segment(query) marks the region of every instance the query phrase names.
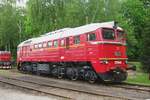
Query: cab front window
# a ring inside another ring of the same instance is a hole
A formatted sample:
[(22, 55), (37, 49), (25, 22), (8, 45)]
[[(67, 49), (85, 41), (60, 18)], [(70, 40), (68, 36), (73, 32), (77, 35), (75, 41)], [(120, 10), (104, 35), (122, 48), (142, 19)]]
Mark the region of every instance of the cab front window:
[(120, 42), (121, 41), (125, 38), (125, 35), (123, 31), (117, 31), (117, 38)]
[(103, 29), (102, 34), (103, 39), (110, 40), (114, 40), (115, 38), (115, 34), (114, 30), (110, 29)]

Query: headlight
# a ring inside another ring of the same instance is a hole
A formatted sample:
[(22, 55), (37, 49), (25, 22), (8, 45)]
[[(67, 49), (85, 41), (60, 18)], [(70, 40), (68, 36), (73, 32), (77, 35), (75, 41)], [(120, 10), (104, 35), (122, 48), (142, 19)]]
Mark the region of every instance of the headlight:
[(103, 60), (99, 62), (102, 64), (108, 64), (108, 61), (107, 60)]

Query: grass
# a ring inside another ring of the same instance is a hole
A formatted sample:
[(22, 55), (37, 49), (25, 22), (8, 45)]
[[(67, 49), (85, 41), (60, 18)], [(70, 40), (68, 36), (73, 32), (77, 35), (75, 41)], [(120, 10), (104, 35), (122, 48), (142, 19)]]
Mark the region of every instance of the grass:
[(10, 70), (8, 69), (9, 70), (4, 69), (0, 69), (0, 76), (12, 76), (12, 73), (14, 74), (13, 75), (22, 75), (18, 73), (15, 73), (11, 71), (13, 70), (11, 68)]
[(8, 72), (7, 74), (8, 70), (0, 69), (0, 75), (4, 75), (7, 76), (8, 74)]
[[(141, 66), (142, 66), (140, 62), (129, 62), (129, 64), (133, 64), (136, 65), (137, 70), (135, 71), (137, 72), (131, 72), (131, 70), (129, 74), (126, 82), (131, 83), (140, 84), (145, 85), (149, 85), (150, 87), (149, 73), (145, 73), (141, 71)], [(130, 73), (131, 73), (131, 74), (130, 75)]]
[(147, 73), (136, 73), (134, 77), (132, 76), (133, 77), (129, 76), (128, 77), (126, 82), (131, 83), (140, 84), (145, 85), (149, 85), (150, 87), (150, 83), (149, 76)]

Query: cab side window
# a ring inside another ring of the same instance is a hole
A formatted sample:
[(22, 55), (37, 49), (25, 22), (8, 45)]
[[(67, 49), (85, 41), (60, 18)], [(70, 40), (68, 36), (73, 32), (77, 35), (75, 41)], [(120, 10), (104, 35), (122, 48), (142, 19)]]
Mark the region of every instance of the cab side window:
[(42, 43), (39, 43), (38, 46), (38, 48), (42, 48)]
[(48, 47), (52, 47), (52, 41), (50, 41), (47, 43)]
[(65, 40), (64, 39), (60, 41), (60, 45), (63, 46), (65, 46)]
[(79, 44), (80, 42), (80, 36), (75, 36), (74, 39), (74, 44)]
[(87, 41), (92, 41), (96, 40), (96, 34), (94, 33), (90, 33), (88, 34), (87, 35)]
[(54, 47), (58, 47), (58, 41), (56, 39), (54, 42)]
[(36, 45), (35, 43), (34, 48), (37, 49), (38, 47), (37, 43)]
[(17, 51), (20, 51), (20, 47), (17, 47)]
[(47, 47), (47, 43), (45, 41), (43, 44), (43, 48), (46, 48)]

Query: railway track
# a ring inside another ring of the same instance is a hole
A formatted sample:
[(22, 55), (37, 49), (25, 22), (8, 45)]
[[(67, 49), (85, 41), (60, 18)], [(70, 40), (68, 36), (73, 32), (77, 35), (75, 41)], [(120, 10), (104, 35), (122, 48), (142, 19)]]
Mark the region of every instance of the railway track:
[(122, 88), (130, 90), (128, 89), (133, 90), (144, 92), (150, 92), (150, 86), (146, 86), (142, 85), (134, 84), (123, 83), (118, 85), (113, 85), (112, 87)]
[[(7, 77), (0, 77), (0, 82), (11, 85), (27, 89), (35, 91), (49, 95), (53, 95), (59, 97), (67, 99), (75, 99), (76, 97), (75, 93), (81, 94), (79, 93), (85, 94), (91, 96), (102, 97), (111, 98), (113, 100), (113, 99), (124, 100), (122, 99), (127, 100), (133, 100), (134, 98), (119, 96), (118, 96), (111, 94), (108, 93), (103, 91), (99, 92), (89, 90), (91, 89), (86, 89), (71, 87), (73, 88), (68, 87), (60, 86), (62, 85), (57, 86), (53, 84), (43, 84), (29, 80), (23, 80), (15, 78)], [(60, 92), (60, 90), (67, 91), (70, 93), (72, 92), (74, 95), (75, 96), (69, 95), (65, 95), (60, 93), (45, 91), (44, 89), (47, 88), (55, 89), (55, 91), (59, 90)], [(43, 89), (39, 88), (36, 87), (42, 87)]]
[[(99, 86), (100, 84), (106, 86), (114, 87), (119, 88), (129, 89), (132, 90), (141, 91), (150, 92), (150, 86), (143, 85), (130, 83), (124, 82), (123, 83), (115, 84), (109, 84), (105, 83), (107, 84), (103, 84), (99, 83), (101, 84), (98, 83), (95, 85)], [(29, 75), (33, 75), (35, 76), (37, 75), (31, 74)], [(17, 71), (16, 71), (14, 72), (21, 73)], [(80, 80), (77, 81), (80, 82)], [(82, 80), (81, 82), (83, 82)], [(41, 77), (42, 77), (42, 76), (41, 75)]]
[[(101, 85), (113, 87), (117, 88), (121, 88), (129, 90), (134, 90), (144, 92), (150, 92), (150, 86), (137, 84), (133, 84), (125, 82), (117, 84), (109, 84), (105, 83), (107, 84), (103, 84), (99, 83), (101, 84), (97, 83), (97, 86)], [(84, 81), (78, 81), (82, 83)]]
[[(86, 100), (90, 100), (93, 98), (89, 99), (89, 98), (93, 96), (93, 97), (109, 98), (108, 100), (120, 99), (129, 100), (145, 100), (150, 98), (150, 87), (148, 86), (138, 85), (125, 83), (119, 84), (100, 84), (102, 83), (90, 84), (89, 83), (82, 81), (75, 81), (77, 82), (66, 80), (68, 79), (61, 79), (63, 80), (58, 79), (45, 77), (41, 77), (33, 75), (22, 74), (17, 72), (10, 72), (8, 76), (4, 75), (0, 75), (0, 81), (4, 81), (1, 79), (5, 79), (4, 83), (6, 81), (14, 81), (10, 83), (12, 84), (19, 85), (15, 83), (19, 83), (21, 82), (20, 86), (26, 86), (22, 84), (29, 84), (32, 86), (28, 87), (27, 85), (27, 90), (29, 88), (33, 89), (31, 88), (40, 89), (36, 92), (40, 91), (38, 92), (49, 95), (53, 95), (59, 97), (67, 99), (81, 99), (76, 97), (80, 97), (79, 93), (80, 94), (88, 95), (90, 97)], [(46, 89), (50, 89), (51, 91), (45, 90)], [(86, 96), (81, 96), (85, 99)], [(59, 93), (56, 92), (59, 91), (63, 91)], [(52, 90), (54, 90), (56, 91), (52, 91)], [(66, 91), (65, 92), (65, 93), (62, 92)], [(39, 87), (41, 88), (36, 88)], [(33, 90), (34, 92), (34, 89)]]
[[(30, 84), (26, 85), (22, 84), (24, 82), (21, 82), (21, 83), (16, 80), (12, 79), (13, 78), (0, 77), (0, 83), (4, 83), (6, 86), (6, 84), (14, 87), (20, 88), (24, 90), (24, 89), (37, 92), (42, 94), (55, 96), (58, 97), (66, 99), (71, 99), (71, 98), (66, 96), (60, 95), (45, 91), (41, 90), (42, 89), (35, 88), (35, 85), (34, 88), (31, 84), (29, 85)], [(28, 81), (28, 83), (29, 83), (29, 82)]]

